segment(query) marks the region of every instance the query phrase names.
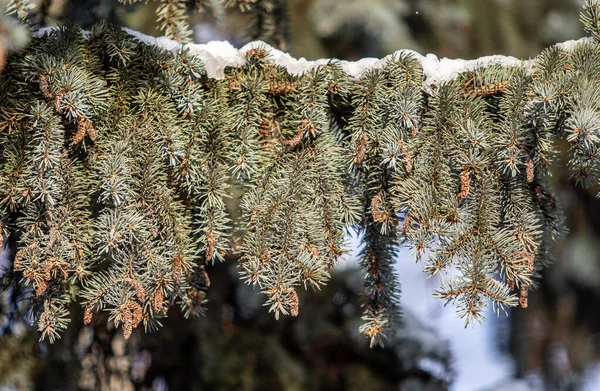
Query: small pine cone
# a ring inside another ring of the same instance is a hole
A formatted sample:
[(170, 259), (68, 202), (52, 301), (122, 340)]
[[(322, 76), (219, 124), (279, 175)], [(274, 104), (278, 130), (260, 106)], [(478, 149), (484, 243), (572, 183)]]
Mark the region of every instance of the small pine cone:
[(527, 265), (529, 272), (533, 271), (533, 262), (535, 258), (534, 254), (529, 253), (531, 252), (525, 251), (517, 251), (519, 252), (515, 252), (514, 256), (518, 259), (520, 260), (520, 264), (523, 265)]
[(48, 99), (53, 97), (49, 90), (49, 84), (46, 75), (42, 73), (39, 78), (39, 88), (43, 95), (43, 96)]
[(533, 272), (534, 268), (535, 260), (535, 254), (533, 253), (528, 253), (527, 260), (528, 269), (530, 273)]
[(129, 339), (132, 333), (133, 327), (133, 316), (132, 312), (128, 309), (125, 309), (123, 313), (122, 320), (123, 318), (123, 336), (125, 340)]
[(271, 121), (267, 120), (268, 119), (263, 119), (260, 124), (259, 130), (258, 133), (261, 138), (266, 138), (273, 137), (274, 133), (274, 127)]
[(354, 162), (355, 164), (359, 164), (365, 159), (366, 155), (367, 140), (365, 136), (361, 136), (361, 138), (359, 139), (355, 154)]
[(304, 132), (302, 128), (302, 126), (298, 126), (296, 135), (292, 139), (288, 140), (284, 140), (281, 142), (284, 146), (288, 147), (293, 148), (299, 145), (302, 141), (304, 137)]
[(389, 217), (390, 217), (387, 212), (383, 194), (382, 190), (374, 196), (371, 203), (371, 213), (374, 221), (378, 223), (382, 223), (388, 221)]
[(91, 301), (87, 303), (85, 307), (83, 320), (85, 325), (87, 325), (91, 323), (93, 315), (93, 311), (94, 303), (95, 302)]
[(50, 248), (54, 247), (55, 244), (58, 239), (60, 232), (59, 228), (55, 226), (50, 229), (48, 237), (48, 241), (47, 248)]
[(458, 196), (459, 198), (464, 199), (469, 195), (471, 182), (470, 175), (470, 171), (469, 169), (465, 169), (461, 172), (460, 177), (461, 190)]
[(131, 305), (132, 311), (132, 326), (133, 328), (137, 328), (143, 318), (143, 310), (140, 304), (138, 303), (133, 302)]
[(57, 264), (56, 263), (56, 259), (54, 258), (50, 258), (45, 262), (43, 263), (42, 268), (45, 280), (50, 281), (52, 278), (52, 271)]
[(522, 308), (527, 308), (528, 306), (528, 294), (529, 286), (526, 284), (522, 283), (520, 289), (520, 295), (519, 302)]
[(50, 301), (45, 299), (44, 304), (44, 309), (42, 313), (40, 315), (38, 323), (38, 331), (44, 332), (45, 333), (46, 331), (51, 329), (52, 325), (52, 317), (50, 305)]
[(78, 125), (77, 130), (73, 138), (72, 145), (74, 145), (78, 144), (83, 141), (84, 138), (86, 134), (86, 129), (85, 124), (84, 126), (85, 121), (84, 117), (80, 117), (78, 121)]
[(173, 278), (176, 284), (180, 283), (182, 271), (182, 256), (181, 254), (177, 254), (173, 256), (173, 261), (171, 267), (173, 275)]
[(61, 91), (55, 95), (54, 98), (54, 108), (56, 112), (60, 112), (60, 106), (63, 96), (64, 98), (64, 93), (65, 92)]
[(299, 312), (299, 299), (297, 293), (295, 289), (291, 288), (291, 290), (288, 295), (290, 309), (290, 313), (292, 316), (297, 317)]
[(162, 312), (164, 299), (164, 294), (161, 288), (162, 287), (157, 287), (154, 293), (152, 302), (154, 311), (158, 313)]
[(534, 180), (534, 167), (533, 162), (532, 160), (528, 158), (526, 162), (526, 177), (527, 183), (532, 183)]
[(93, 125), (89, 120), (87, 121), (88, 125), (87, 130), (87, 134), (90, 140), (93, 142), (96, 140), (98, 134), (97, 133), (97, 132), (93, 126)]
[(135, 294), (138, 301), (143, 302), (145, 301), (146, 297), (146, 293), (144, 288), (140, 281), (134, 278), (131, 279), (131, 284), (135, 291)]

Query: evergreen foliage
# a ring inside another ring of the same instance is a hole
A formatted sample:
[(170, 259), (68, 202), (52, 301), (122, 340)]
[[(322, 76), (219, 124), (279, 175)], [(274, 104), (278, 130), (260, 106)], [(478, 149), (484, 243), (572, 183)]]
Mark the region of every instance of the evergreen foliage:
[[(365, 272), (362, 332), (377, 345), (399, 315), (399, 285), (393, 271), (394, 257), (401, 245), (410, 246), (428, 274), (445, 276), (436, 296), (455, 304), (467, 324), (481, 320), (488, 302), (500, 310), (519, 304), (527, 308), (527, 296), (542, 266), (550, 262), (553, 242), (564, 230), (550, 181), (550, 166), (556, 161), (557, 140), (565, 139), (570, 145), (568, 165), (574, 179), (587, 186), (596, 183), (599, 170), (598, 147), (599, 0), (587, 1), (582, 19), (593, 40), (577, 44), (571, 51), (551, 46), (536, 58), (532, 69), (491, 65), (460, 74), (456, 79), (438, 86), (425, 86), (420, 63), (409, 54), (400, 54), (354, 81), (334, 61), (298, 76), (271, 61), (267, 47), (248, 49), (244, 66), (226, 69), (224, 80), (208, 79), (203, 62), (182, 50), (175, 54), (141, 43), (120, 29), (98, 24), (88, 35), (75, 27), (62, 27), (33, 40), (27, 51), (11, 56), (0, 80), (0, 227), (15, 251), (14, 270), (17, 281), (31, 290), (31, 306), (42, 338), (57, 339), (68, 324), (71, 303), (82, 303), (87, 324), (97, 311), (107, 311), (127, 339), (135, 327), (156, 328), (171, 306), (180, 305), (187, 316), (201, 315), (210, 281), (204, 265), (237, 255), (242, 277), (266, 295), (266, 306), (276, 315), (297, 315), (300, 306), (297, 288), (321, 288), (344, 252), (345, 230), (356, 229), (364, 236), (360, 262)], [(276, 6), (255, 10), (261, 29), (272, 29), (269, 16)], [(177, 20), (176, 3), (164, 3), (165, 21)], [(180, 20), (164, 27), (180, 38), (187, 36)], [(249, 10), (267, 4), (246, 1), (239, 4)], [(450, 268), (459, 270), (455, 277), (445, 278)]]

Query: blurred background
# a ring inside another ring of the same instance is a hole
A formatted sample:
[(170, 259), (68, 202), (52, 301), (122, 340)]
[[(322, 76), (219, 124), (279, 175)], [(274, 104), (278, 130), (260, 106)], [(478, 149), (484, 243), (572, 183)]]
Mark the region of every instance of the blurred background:
[[(361, 272), (357, 268), (358, 238), (349, 233), (347, 242), (352, 250), (323, 291), (304, 293), (300, 298), (300, 316), (275, 321), (262, 305), (263, 298), (239, 281), (234, 260), (208, 268), (212, 283), (209, 292), (208, 314), (202, 319), (185, 321), (174, 307), (159, 331), (148, 335), (137, 330), (127, 342), (101, 318), (87, 328), (81, 325), (81, 308), (64, 337), (53, 345), (37, 342), (38, 336), (23, 317), (24, 306), (13, 287), (3, 294), (0, 304), (0, 390), (365, 390), (600, 390), (600, 202), (596, 197), (598, 189), (580, 189), (569, 180), (566, 171), (558, 163), (554, 171), (555, 189), (566, 216), (570, 234), (558, 244), (555, 262), (545, 271), (538, 290), (530, 293), (529, 310), (515, 309), (499, 316), (490, 312), (484, 325), (466, 329), (454, 310), (431, 297), (438, 281), (427, 279), (408, 251), (401, 252), (396, 267), (401, 280), (404, 322), (383, 348), (370, 349), (357, 330), (360, 323)], [(474, 58), (495, 53), (524, 58), (533, 57), (550, 44), (584, 36), (578, 18), (583, 0), (290, 0), (285, 23), (290, 27), (283, 37), (265, 37), (271, 44), (289, 51), (294, 57), (356, 59), (364, 57), (382, 57), (404, 47), (440, 57)], [(161, 35), (155, 28), (157, 2), (121, 5), (114, 0), (53, 1), (37, 23), (44, 26), (72, 21), (88, 28), (99, 20), (109, 20), (152, 35)], [(236, 8), (225, 8), (220, 0), (199, 0), (207, 10), (190, 18), (196, 43), (227, 39), (238, 48), (252, 39), (244, 28), (248, 17)], [(7, 268), (8, 253), (0, 261)]]

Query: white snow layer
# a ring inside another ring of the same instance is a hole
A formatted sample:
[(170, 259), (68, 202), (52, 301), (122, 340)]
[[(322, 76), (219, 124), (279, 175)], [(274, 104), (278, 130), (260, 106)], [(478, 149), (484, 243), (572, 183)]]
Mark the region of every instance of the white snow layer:
[[(213, 41), (206, 44), (182, 44), (166, 37), (160, 37), (156, 38), (127, 28), (122, 29), (143, 43), (149, 45), (154, 45), (175, 53), (182, 48), (188, 50), (188, 54), (200, 58), (205, 62), (208, 77), (219, 79), (224, 77), (224, 68), (229, 67), (240, 67), (244, 62), (244, 54), (252, 48), (261, 47), (270, 51), (270, 56), (275, 63), (285, 67), (291, 75), (299, 75), (333, 61), (337, 62), (347, 74), (354, 78), (358, 78), (368, 70), (382, 67), (387, 60), (403, 55), (410, 54), (422, 64), (425, 80), (425, 84), (429, 86), (442, 84), (455, 78), (461, 73), (482, 67), (497, 65), (508, 67), (524, 67), (531, 70), (533, 65), (533, 60), (521, 60), (514, 57), (497, 55), (483, 57), (474, 60), (452, 59), (445, 58), (439, 59), (435, 54), (428, 54), (424, 56), (412, 50), (400, 50), (381, 59), (371, 58), (364, 58), (355, 62), (331, 59), (321, 59), (314, 61), (310, 61), (303, 58), (295, 59), (288, 54), (272, 47), (261, 41), (254, 41), (237, 50), (228, 41)], [(562, 50), (571, 50), (578, 44), (587, 44), (592, 42), (588, 37), (557, 44)], [(46, 27), (37, 31), (34, 35), (40, 37), (54, 30), (56, 27)], [(89, 32), (83, 31), (84, 37), (89, 38)]]

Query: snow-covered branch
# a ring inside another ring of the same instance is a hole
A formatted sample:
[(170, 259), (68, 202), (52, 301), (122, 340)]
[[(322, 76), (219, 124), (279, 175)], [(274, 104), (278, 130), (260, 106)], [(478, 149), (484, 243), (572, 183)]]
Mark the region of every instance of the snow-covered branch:
[[(274, 63), (285, 67), (291, 75), (299, 75), (309, 70), (336, 60), (351, 77), (358, 78), (367, 70), (382, 67), (386, 60), (404, 54), (410, 53), (422, 64), (426, 86), (437, 85), (453, 79), (459, 74), (474, 69), (493, 65), (510, 66), (520, 66), (531, 69), (533, 65), (533, 60), (521, 60), (514, 57), (498, 55), (487, 56), (472, 60), (439, 58), (434, 54), (423, 55), (411, 50), (400, 50), (381, 59), (373, 58), (364, 58), (357, 61), (348, 61), (332, 59), (307, 60), (303, 58), (296, 59), (289, 54), (276, 49), (261, 41), (255, 41), (247, 44), (240, 49), (235, 49), (228, 41), (213, 41), (206, 44), (182, 44), (166, 37), (153, 37), (125, 27), (125, 31), (147, 45), (155, 45), (170, 51), (175, 52), (183, 48), (187, 49), (189, 54), (201, 58), (205, 63), (208, 76), (213, 78), (220, 79), (224, 77), (224, 68), (229, 67), (238, 67), (244, 63), (244, 53), (255, 47), (262, 47), (269, 50)], [(577, 44), (590, 42), (589, 37), (557, 44), (563, 49), (569, 51)], [(55, 28), (41, 28), (35, 36), (42, 36)]]

